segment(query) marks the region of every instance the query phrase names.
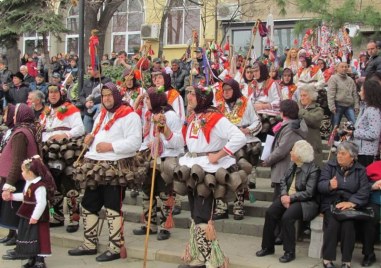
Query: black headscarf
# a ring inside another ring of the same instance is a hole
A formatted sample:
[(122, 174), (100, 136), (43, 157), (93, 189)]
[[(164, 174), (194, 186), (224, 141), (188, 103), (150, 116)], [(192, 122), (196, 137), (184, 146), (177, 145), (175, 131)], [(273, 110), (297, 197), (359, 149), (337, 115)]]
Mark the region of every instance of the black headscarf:
[[(283, 71), (282, 75), (282, 79), (280, 83), (280, 85), (289, 86), (287, 85), (292, 85), (293, 83), (293, 73), (291, 69), (289, 68), (285, 68)], [(285, 83), (283, 79), (283, 76), (286, 72), (291, 74), (291, 78), (289, 83)]]
[(56, 87), (56, 91), (57, 89), (60, 95), (60, 99), (57, 101), (58, 102), (54, 104), (50, 103), (51, 107), (56, 108), (62, 105), (66, 102), (66, 95), (62, 95), (62, 93), (60, 89), (60, 85), (57, 85), (53, 84), (48, 87), (48, 101), (49, 99), (49, 89), (55, 87)]
[(259, 68), (260, 72), (260, 77), (257, 81), (257, 82), (261, 82), (266, 81), (269, 77), (269, 71), (267, 67), (264, 63), (258, 61), (254, 63), (253, 68), (254, 69)]
[(206, 112), (209, 108), (212, 108), (213, 104), (213, 99), (214, 95), (212, 90), (207, 90), (201, 87), (195, 87), (196, 98), (197, 100), (197, 105), (194, 110), (195, 113), (202, 113)]
[(229, 85), (233, 90), (233, 94), (231, 98), (230, 99), (226, 99), (224, 100), (228, 103), (232, 103), (236, 102), (238, 98), (242, 97), (243, 95), (240, 89), (239, 84), (237, 81), (232, 78), (231, 78), (224, 80), (222, 87), (224, 87), (224, 85)]
[(9, 129), (14, 127), (14, 121), (15, 109), (15, 105), (11, 104), (8, 104), (7, 116), (6, 119), (5, 124)]
[[(107, 111), (113, 113), (123, 104), (121, 95), (115, 84), (111, 82), (108, 82), (103, 85), (101, 92), (106, 89), (111, 90), (113, 96), (114, 102), (114, 106), (110, 109), (108, 109), (103, 105)], [(102, 97), (102, 105), (103, 103), (103, 95)]]
[(157, 73), (153, 73), (154, 77), (155, 75), (159, 75), (163, 76), (164, 82), (164, 90), (167, 91), (171, 89), (172, 88), (171, 83), (171, 78), (170, 74), (167, 74), (164, 70), (163, 72)]
[(169, 110), (173, 110), (172, 106), (168, 104), (167, 100), (167, 96), (165, 92), (158, 92), (157, 88), (153, 87), (152, 87), (147, 90), (147, 93), (149, 97), (152, 109), (151, 110), (152, 113), (155, 114), (162, 112), (162, 111), (165, 112)]

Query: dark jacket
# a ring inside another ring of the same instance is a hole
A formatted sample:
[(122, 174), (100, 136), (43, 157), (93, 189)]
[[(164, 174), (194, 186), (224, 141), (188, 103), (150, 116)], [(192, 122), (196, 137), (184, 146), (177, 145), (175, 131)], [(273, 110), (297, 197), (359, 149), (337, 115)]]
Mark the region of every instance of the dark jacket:
[(294, 178), (294, 174), (296, 174), (296, 178), (295, 185), (296, 193), (291, 195), (290, 196), (291, 203), (297, 202), (301, 202), (302, 209), (303, 213), (303, 220), (308, 221), (312, 220), (318, 213), (318, 204), (316, 200), (317, 187), (317, 183), (319, 179), (320, 173), (320, 169), (312, 162), (310, 163), (304, 163), (301, 167), (297, 167), (296, 164), (292, 164), (283, 177), (280, 181), (281, 196), (283, 195), (287, 195), (291, 185)]
[(38, 90), (42, 91), (45, 95), (46, 96), (47, 96), (49, 84), (44, 82), (40, 83), (42, 84), (36, 84), (38, 83), (34, 82), (30, 84), (29, 87), (31, 91)]
[[(100, 81), (100, 79), (92, 77), (84, 81), (84, 84), (79, 97), (81, 103), (85, 108), (86, 99), (92, 92), (95, 87), (99, 85)], [(111, 82), (111, 79), (107, 77), (101, 76), (101, 83), (104, 84), (108, 82)], [(100, 104), (101, 102), (101, 96), (94, 98), (94, 104)], [(85, 114), (91, 116), (91, 114), (87, 113), (87, 109), (84, 109)]]
[(272, 147), (271, 153), (265, 161), (267, 165), (271, 166), (271, 181), (274, 183), (279, 183), (281, 178), (283, 177), (290, 164), (290, 152), (295, 142), (306, 138), (308, 131), (307, 125), (304, 120), (289, 120), (284, 122), (280, 130), (276, 133)]
[(176, 72), (173, 72), (171, 75), (171, 81), (172, 87), (176, 89), (177, 91), (181, 92), (185, 90), (185, 86), (184, 85), (185, 79), (188, 74), (186, 70), (183, 70), (179, 68), (180, 69)]
[(26, 103), (27, 101), (28, 95), (31, 90), (30, 90), (29, 86), (23, 83), (18, 87), (12, 85), (8, 91), (4, 93), (6, 99), (8, 103), (16, 104), (19, 103)]
[[(346, 177), (344, 174), (336, 159), (335, 160), (331, 160), (323, 167), (318, 184), (318, 190), (321, 195), (321, 203), (320, 209), (323, 213), (329, 209), (331, 204), (337, 201), (348, 201), (356, 204), (356, 207), (360, 207), (365, 206), (368, 202), (371, 189), (367, 177), (365, 168), (357, 162), (348, 170)], [(333, 190), (330, 189), (330, 180), (335, 176), (336, 176), (338, 183), (337, 189)]]
[(0, 90), (4, 89), (3, 88), (2, 86), (3, 84), (7, 84), (11, 82), (12, 82), (12, 77), (11, 79), (12, 74), (11, 70), (10, 72), (6, 67), (5, 69), (0, 71)]
[(377, 72), (380, 73), (381, 73), (381, 57), (380, 55), (376, 55), (376, 56), (370, 59), (367, 64), (365, 71), (366, 76), (371, 75), (372, 75)]

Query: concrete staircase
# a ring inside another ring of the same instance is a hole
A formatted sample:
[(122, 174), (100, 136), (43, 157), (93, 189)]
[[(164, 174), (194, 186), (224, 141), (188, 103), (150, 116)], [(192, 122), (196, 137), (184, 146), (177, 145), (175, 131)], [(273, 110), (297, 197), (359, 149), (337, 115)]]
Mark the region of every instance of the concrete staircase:
[[(243, 220), (239, 221), (234, 220), (232, 211), (233, 207), (232, 203), (229, 204), (229, 219), (219, 220), (215, 221), (215, 225), (217, 232), (253, 236), (261, 237), (263, 229), (265, 213), (268, 207), (271, 205), (273, 196), (273, 188), (271, 188), (270, 173), (270, 167), (257, 167), (257, 180), (256, 189), (249, 190), (255, 197), (256, 202), (252, 203), (246, 199), (244, 204), (245, 210), (245, 217)], [(125, 221), (137, 223), (142, 221), (142, 198), (141, 194), (135, 198), (130, 197), (130, 191), (127, 191), (123, 206), (124, 215)], [(189, 205), (187, 197), (182, 197), (182, 213), (174, 216), (175, 227), (187, 229), (190, 227), (190, 218)], [(325, 141), (324, 143), (324, 159), (328, 158), (329, 149)]]

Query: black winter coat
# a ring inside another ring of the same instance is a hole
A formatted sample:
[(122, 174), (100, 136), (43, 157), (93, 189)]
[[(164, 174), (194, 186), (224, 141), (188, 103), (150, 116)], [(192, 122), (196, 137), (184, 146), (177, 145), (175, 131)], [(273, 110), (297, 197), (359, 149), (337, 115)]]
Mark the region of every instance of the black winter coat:
[[(323, 213), (330, 209), (331, 204), (338, 201), (348, 201), (356, 204), (356, 207), (363, 207), (368, 203), (370, 192), (370, 187), (366, 173), (366, 169), (356, 161), (353, 165), (346, 173), (345, 175), (336, 159), (334, 160), (330, 160), (322, 169), (321, 175), (318, 184), (318, 190), (321, 195), (321, 204), (320, 209)], [(330, 190), (330, 181), (335, 175), (338, 182), (338, 188), (334, 190)]]
[[(82, 107), (85, 107), (86, 99), (92, 92), (95, 87), (99, 85), (100, 81), (100, 79), (91, 77), (91, 78), (84, 81), (84, 84), (79, 96), (80, 102), (82, 105)], [(101, 79), (101, 83), (104, 84), (108, 82), (111, 82), (111, 79), (107, 77), (102, 76)], [(99, 96), (94, 99), (94, 104), (98, 104), (101, 103), (101, 97)], [(87, 115), (92, 116), (91, 114), (87, 113), (87, 109), (84, 108), (84, 113)]]
[(317, 191), (317, 183), (319, 179), (320, 174), (320, 170), (318, 166), (312, 162), (310, 163), (304, 163), (301, 167), (297, 167), (296, 164), (292, 164), (285, 174), (285, 175), (280, 181), (281, 195), (287, 195), (293, 180), (295, 173), (296, 177), (295, 185), (296, 193), (291, 195), (290, 196), (291, 203), (300, 202), (302, 207), (303, 217), (303, 221), (309, 221), (313, 219), (318, 213), (318, 208), (319, 206), (316, 199)]

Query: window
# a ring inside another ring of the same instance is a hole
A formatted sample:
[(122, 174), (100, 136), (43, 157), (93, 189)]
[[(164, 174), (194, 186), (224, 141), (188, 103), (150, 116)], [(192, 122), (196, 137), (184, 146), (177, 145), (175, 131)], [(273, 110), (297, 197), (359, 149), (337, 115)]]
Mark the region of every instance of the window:
[[(24, 33), (23, 38), (23, 54), (27, 53), (28, 54), (30, 55), (37, 49), (43, 50), (43, 37), (35, 32), (35, 31), (31, 32)], [(48, 42), (48, 46), (49, 48), (50, 41), (50, 37), (48, 34), (47, 38)]]
[(177, 0), (173, 2), (173, 5), (168, 15), (166, 26), (166, 44), (170, 45), (173, 44), (186, 44), (188, 40), (192, 38), (192, 30), (195, 29), (199, 32), (200, 28), (200, 7), (192, 2), (183, 0)]
[(117, 52), (123, 50), (127, 52), (127, 54), (131, 55), (135, 54), (139, 51), (141, 43), (140, 34), (140, 28), (144, 21), (143, 12), (143, 3), (139, 0), (126, 0), (118, 9), (118, 11), (114, 13), (112, 21), (112, 31), (111, 46), (112, 50)]
[(301, 46), (302, 42), (303, 34), (296, 35), (293, 28), (281, 28), (279, 29), (275, 28), (274, 31), (274, 44), (278, 46), (278, 50), (279, 52), (283, 52), (285, 47), (287, 46), (291, 48), (291, 47), (295, 47), (294, 40), (297, 39), (298, 41), (298, 45), (296, 46)]
[(68, 12), (68, 15), (66, 21), (66, 27), (69, 31), (70, 32), (66, 35), (65, 46), (65, 53), (68, 53), (73, 52), (76, 54), (78, 53), (78, 49), (79, 29), (79, 7), (75, 6), (71, 6)]

